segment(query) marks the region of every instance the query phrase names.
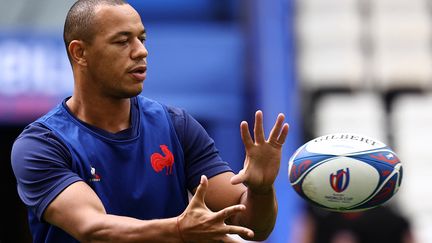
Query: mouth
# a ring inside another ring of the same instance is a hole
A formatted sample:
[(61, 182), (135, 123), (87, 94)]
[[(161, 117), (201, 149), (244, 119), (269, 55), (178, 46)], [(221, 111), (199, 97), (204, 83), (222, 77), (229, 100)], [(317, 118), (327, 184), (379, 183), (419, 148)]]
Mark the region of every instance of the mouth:
[(143, 65), (141, 66), (137, 66), (133, 68), (128, 72), (134, 79), (138, 81), (142, 81), (144, 80), (146, 76), (146, 73), (147, 67)]

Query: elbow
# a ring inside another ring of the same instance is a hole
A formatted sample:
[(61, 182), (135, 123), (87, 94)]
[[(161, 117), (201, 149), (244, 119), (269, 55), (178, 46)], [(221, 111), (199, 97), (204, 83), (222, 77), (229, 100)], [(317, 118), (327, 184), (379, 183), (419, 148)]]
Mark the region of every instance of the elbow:
[(267, 240), (273, 230), (273, 227), (269, 228), (271, 229), (260, 231), (254, 231), (254, 236), (252, 239), (248, 239), (246, 240), (259, 241), (263, 241)]
[(265, 220), (262, 219), (260, 225), (252, 225), (248, 226), (254, 231), (254, 235), (253, 238), (246, 240), (257, 241), (263, 241), (267, 240), (273, 231), (276, 223), (276, 216), (277, 212), (276, 210), (272, 217), (270, 217)]

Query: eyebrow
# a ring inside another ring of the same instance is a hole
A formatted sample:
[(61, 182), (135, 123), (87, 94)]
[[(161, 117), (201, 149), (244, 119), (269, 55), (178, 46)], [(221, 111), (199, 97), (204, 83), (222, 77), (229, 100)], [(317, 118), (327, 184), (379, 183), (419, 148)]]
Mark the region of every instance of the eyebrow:
[[(127, 37), (134, 35), (133, 32), (127, 31), (121, 31), (116, 33), (109, 39), (114, 39), (120, 36), (129, 36)], [(141, 30), (140, 36), (144, 36), (146, 35), (146, 31), (145, 28), (142, 32)]]

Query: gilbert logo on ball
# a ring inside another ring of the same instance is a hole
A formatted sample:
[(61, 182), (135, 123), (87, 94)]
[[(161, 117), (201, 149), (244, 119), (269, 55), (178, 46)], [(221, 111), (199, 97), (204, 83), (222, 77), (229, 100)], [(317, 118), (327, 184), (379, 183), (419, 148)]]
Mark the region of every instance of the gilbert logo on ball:
[(401, 184), (402, 176), (402, 165), (396, 153), (385, 144), (377, 140), (363, 135), (347, 133), (335, 133), (316, 138), (304, 144), (290, 157), (288, 173), (290, 182), (295, 191), (303, 198), (313, 204), (328, 210), (345, 212), (354, 211), (360, 211), (376, 207), (389, 200), (398, 190)]

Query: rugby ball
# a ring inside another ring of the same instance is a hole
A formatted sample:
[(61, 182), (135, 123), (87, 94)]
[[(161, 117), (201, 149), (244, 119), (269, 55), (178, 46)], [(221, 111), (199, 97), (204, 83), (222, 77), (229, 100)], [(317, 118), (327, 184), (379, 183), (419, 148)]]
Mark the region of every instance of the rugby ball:
[(302, 146), (290, 157), (288, 175), (292, 187), (302, 198), (315, 205), (331, 211), (348, 212), (361, 211), (376, 207), (389, 200), (399, 189), (402, 179), (402, 165), (396, 153), (385, 144), (375, 139), (363, 135), (347, 133), (335, 133), (315, 138)]

